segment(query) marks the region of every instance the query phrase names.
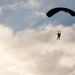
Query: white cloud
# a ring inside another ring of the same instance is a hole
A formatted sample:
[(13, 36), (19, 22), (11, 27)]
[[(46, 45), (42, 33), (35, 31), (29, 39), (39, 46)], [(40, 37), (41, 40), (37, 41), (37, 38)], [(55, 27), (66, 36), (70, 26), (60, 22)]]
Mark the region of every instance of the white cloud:
[(31, 9), (38, 8), (39, 7), (39, 3), (38, 0), (28, 0), (24, 5), (25, 7)]
[(62, 66), (66, 67), (64, 66), (68, 67), (73, 68), (75, 64), (75, 55), (74, 57), (69, 55), (70, 56), (64, 56), (59, 62), (60, 66), (64, 67)]
[(3, 11), (2, 13), (2, 8), (0, 8), (0, 15), (2, 15)]
[[(74, 68), (75, 64), (75, 37), (74, 39), (75, 35), (74, 36), (75, 32), (75, 30), (71, 27), (73, 26), (69, 27), (65, 27), (61, 25), (56, 26), (50, 25), (45, 27), (41, 27), (39, 30), (33, 29), (26, 29), (22, 31), (18, 31), (17, 33), (13, 34), (13, 32), (11, 28), (6, 27), (2, 25), (0, 25), (0, 75), (6, 75), (4, 74), (11, 75), (9, 74), (14, 75), (71, 75), (71, 73), (74, 73), (75, 67)], [(58, 30), (61, 29), (62, 35), (60, 40), (56, 40), (57, 34), (57, 30)]]
[(23, 8), (30, 9), (39, 8), (40, 2), (37, 0), (26, 0), (28, 1), (23, 1), (15, 2), (11, 4), (9, 3), (10, 4), (6, 4), (0, 7), (3, 9), (8, 9), (15, 10)]
[(34, 17), (45, 17), (47, 15), (43, 12), (39, 11), (33, 11)]
[(0, 8), (0, 13), (1, 15), (2, 11)]

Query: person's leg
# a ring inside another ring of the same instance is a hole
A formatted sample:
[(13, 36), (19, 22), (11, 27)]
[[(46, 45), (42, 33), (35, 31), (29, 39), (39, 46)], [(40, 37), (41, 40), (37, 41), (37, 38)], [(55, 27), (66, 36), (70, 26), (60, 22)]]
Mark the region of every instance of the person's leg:
[(60, 36), (57, 36), (57, 40), (60, 40)]
[(60, 41), (60, 36), (59, 39)]
[(57, 35), (57, 39), (58, 41), (58, 37)]

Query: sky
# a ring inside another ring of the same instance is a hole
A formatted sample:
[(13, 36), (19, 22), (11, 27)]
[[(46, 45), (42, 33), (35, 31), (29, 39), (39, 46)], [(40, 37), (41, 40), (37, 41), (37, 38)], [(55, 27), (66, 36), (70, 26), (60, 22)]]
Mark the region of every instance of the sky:
[[(57, 7), (64, 7), (69, 8), (75, 11), (75, 1), (73, 0), (0, 0), (0, 75), (75, 75), (75, 17), (73, 17), (67, 13), (66, 13), (62, 11), (56, 14), (52, 17), (50, 18), (47, 17), (46, 14), (50, 9)], [(59, 40), (55, 39), (57, 38), (57, 31), (60, 30), (61, 32), (61, 39)]]

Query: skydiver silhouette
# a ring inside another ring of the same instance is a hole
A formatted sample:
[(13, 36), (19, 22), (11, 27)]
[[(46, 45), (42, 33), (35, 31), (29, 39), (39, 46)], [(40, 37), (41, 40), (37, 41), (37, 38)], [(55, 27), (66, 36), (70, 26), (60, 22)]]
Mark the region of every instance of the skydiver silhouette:
[(60, 40), (61, 35), (61, 31), (58, 31), (57, 34), (57, 40)]

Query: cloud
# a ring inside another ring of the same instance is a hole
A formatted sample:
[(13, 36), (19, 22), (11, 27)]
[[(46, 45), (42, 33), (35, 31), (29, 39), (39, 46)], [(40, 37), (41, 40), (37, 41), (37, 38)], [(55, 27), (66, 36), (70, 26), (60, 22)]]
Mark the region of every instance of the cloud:
[[(73, 26), (75, 25), (69, 27), (65, 27), (62, 25), (55, 26), (48, 24), (50, 25), (43, 26), (38, 29), (40, 30), (34, 29), (29, 29), (29, 28), (22, 31), (19, 31), (15, 33), (13, 33), (12, 29), (8, 27), (3, 26), (5, 25), (0, 25), (0, 75), (6, 75), (4, 74), (11, 75), (9, 74), (14, 75), (51, 75), (49, 74), (54, 75), (68, 75), (75, 74), (75, 43), (75, 31)], [(55, 34), (57, 34), (57, 30), (58, 30), (61, 29), (62, 35), (60, 40), (56, 40), (57, 35)]]
[(33, 11), (33, 13), (34, 15), (32, 16), (37, 17), (46, 17), (46, 14), (44, 12), (38, 11)]
[(2, 13), (2, 8), (0, 8), (0, 15), (2, 15), (3, 11)]
[(24, 5), (25, 7), (31, 9), (38, 8), (39, 6), (39, 1), (37, 0), (28, 0)]
[(25, 1), (14, 1), (10, 3), (10, 2), (5, 4), (5, 5), (0, 6), (4, 9), (8, 9), (15, 10), (22, 8), (24, 8), (28, 9), (29, 8), (30, 9), (39, 8), (40, 2), (37, 0), (29, 0)]
[(15, 10), (19, 7), (17, 3), (12, 4), (10, 5), (11, 4), (6, 5), (7, 7), (8, 8), (12, 10)]
[(75, 63), (75, 57), (73, 56), (69, 56), (71, 55), (67, 56), (69, 55), (65, 56), (59, 61), (59, 64), (62, 66), (66, 66), (72, 68), (74, 67)]

